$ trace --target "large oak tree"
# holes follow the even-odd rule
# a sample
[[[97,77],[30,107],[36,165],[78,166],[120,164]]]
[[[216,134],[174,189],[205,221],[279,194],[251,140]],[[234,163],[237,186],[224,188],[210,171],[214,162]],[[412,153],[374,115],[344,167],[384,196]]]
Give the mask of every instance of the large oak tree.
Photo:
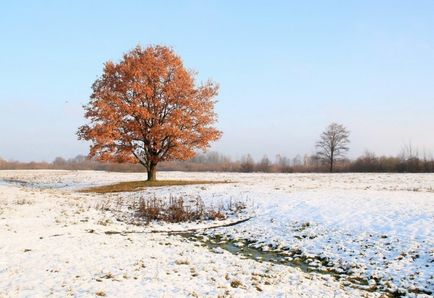
[[[156,180],[156,165],[162,161],[191,159],[197,150],[204,150],[209,147],[210,142],[217,140],[222,133],[212,126],[216,123],[216,115],[214,111],[215,98],[218,93],[218,86],[211,81],[201,84],[196,84],[195,73],[185,68],[181,59],[171,48],[157,45],[144,48],[138,46],[124,55],[119,63],[108,61],[105,65],[102,76],[95,81],[89,103],[85,107],[85,117],[90,120],[89,124],[80,127],[77,134],[79,139],[91,141],[89,157],[105,161],[140,163],[147,168],[148,180]]]

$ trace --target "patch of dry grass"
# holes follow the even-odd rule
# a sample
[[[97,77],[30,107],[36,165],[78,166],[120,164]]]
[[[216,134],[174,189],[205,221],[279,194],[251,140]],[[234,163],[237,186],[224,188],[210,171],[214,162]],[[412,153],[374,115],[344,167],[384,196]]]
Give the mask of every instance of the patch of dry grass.
[[[154,187],[177,186],[189,185],[206,184],[214,184],[229,183],[229,181],[220,181],[184,180],[158,180],[156,181],[134,181],[122,182],[114,184],[102,186],[88,188],[80,190],[80,192],[91,193],[105,193],[128,192],[132,192],[141,190],[148,187]]]
[[[231,287],[236,288],[241,287],[239,286],[243,286],[242,285],[241,281],[240,281],[236,279],[234,280],[232,280],[231,283]]]
[[[23,198],[21,199],[19,199],[15,201],[15,204],[18,205],[31,205],[35,202],[34,201]]]
[[[140,199],[137,210],[137,215],[145,219],[147,223],[155,220],[158,221],[163,221],[172,223],[187,222],[206,219],[213,220],[222,220],[227,218],[221,207],[220,209],[206,209],[203,200],[198,197],[193,199],[187,200],[182,197],[170,197],[168,200],[154,197],[155,198],[144,198]]]

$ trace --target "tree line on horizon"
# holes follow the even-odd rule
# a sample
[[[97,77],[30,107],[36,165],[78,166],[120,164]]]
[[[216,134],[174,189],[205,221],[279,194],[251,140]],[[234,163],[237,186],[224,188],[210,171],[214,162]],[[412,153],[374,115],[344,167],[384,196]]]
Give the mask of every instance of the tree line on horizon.
[[[316,154],[297,155],[292,158],[277,154],[273,160],[266,155],[256,161],[249,153],[236,160],[228,156],[217,152],[209,152],[200,154],[187,161],[177,161],[163,162],[158,165],[158,170],[163,171],[233,172],[248,173],[258,172],[267,173],[325,173],[330,171],[329,166]],[[366,152],[361,156],[355,159],[342,158],[336,161],[334,171],[342,173],[349,172],[408,173],[434,173],[434,159],[431,154],[421,153],[410,145],[405,145],[398,156],[378,156],[371,152]],[[89,170],[123,172],[146,172],[146,168],[138,164],[103,162],[81,155],[68,159],[57,157],[51,162],[29,162],[7,161],[0,158],[0,170],[29,169],[79,170]]]

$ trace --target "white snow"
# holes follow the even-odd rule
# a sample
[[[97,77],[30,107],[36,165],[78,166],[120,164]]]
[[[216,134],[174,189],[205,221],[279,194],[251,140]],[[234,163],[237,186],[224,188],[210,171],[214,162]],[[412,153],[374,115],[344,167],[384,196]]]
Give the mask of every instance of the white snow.
[[[364,278],[390,291],[397,289],[411,296],[416,289],[428,292],[434,292],[434,174],[275,174],[197,173],[165,172],[159,173],[159,179],[214,180],[228,180],[234,183],[149,188],[141,192],[103,195],[76,193],[77,188],[116,182],[143,179],[144,173],[113,173],[86,171],[0,171],[0,180],[12,180],[20,183],[0,183],[0,297],[55,296],[74,295],[80,297],[94,296],[97,292],[111,296],[246,296],[341,297],[380,296],[379,292],[368,292],[352,288],[326,274],[304,273],[297,268],[242,258],[220,248],[215,252],[179,236],[149,233],[151,229],[178,230],[196,227],[196,223],[172,224],[153,223],[149,226],[135,226],[116,220],[123,211],[103,212],[95,207],[107,202],[114,205],[117,200],[131,202],[145,196],[200,196],[208,205],[237,200],[246,201],[248,208],[240,217],[255,216],[250,220],[240,225],[208,231],[209,236],[221,233],[235,240],[236,245],[243,245],[242,240],[254,241],[257,247],[267,251],[269,243],[275,248],[300,249],[304,256],[312,258],[312,266],[321,266],[314,257],[323,257],[329,259],[336,270]],[[105,231],[137,231],[142,233],[106,235]],[[234,280],[241,282],[239,287],[230,286]],[[203,222],[199,226],[216,225],[212,222]],[[225,222],[237,219],[233,216]]]

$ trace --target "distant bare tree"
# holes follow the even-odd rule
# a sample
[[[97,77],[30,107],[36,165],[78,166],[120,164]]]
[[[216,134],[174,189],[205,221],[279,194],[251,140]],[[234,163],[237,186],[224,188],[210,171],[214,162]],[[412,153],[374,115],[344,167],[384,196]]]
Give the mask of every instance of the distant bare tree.
[[[294,167],[299,166],[303,165],[302,164],[302,159],[300,155],[298,153],[292,160],[292,164]]]
[[[271,162],[267,156],[265,154],[263,157],[256,166],[256,170],[260,172],[270,172],[271,168]]]
[[[400,156],[401,162],[401,169],[399,170],[406,172],[419,172],[422,165],[423,161],[421,161],[419,155],[419,151],[417,148],[413,147],[413,145],[410,140],[410,142],[409,143],[404,145],[402,148]]]
[[[419,158],[419,152],[417,148],[414,148],[414,147],[411,141],[409,141],[408,144],[404,144],[402,147],[400,155],[400,158],[405,161],[405,160]]]
[[[317,155],[320,159],[328,164],[330,172],[333,172],[335,163],[339,159],[345,157],[346,152],[349,150],[348,143],[349,145],[349,132],[342,124],[333,123],[328,126],[326,130],[321,134],[320,139],[316,144],[317,151]]]
[[[64,158],[60,157],[56,157],[54,161],[51,163],[55,166],[64,166],[67,162]]]
[[[288,173],[293,171],[292,167],[291,167],[289,158],[286,157],[279,154],[277,155],[276,156],[275,161],[276,171],[279,172],[284,173]]]
[[[246,156],[242,157],[240,165],[240,171],[243,172],[254,172],[255,162],[250,154],[249,154]]]

